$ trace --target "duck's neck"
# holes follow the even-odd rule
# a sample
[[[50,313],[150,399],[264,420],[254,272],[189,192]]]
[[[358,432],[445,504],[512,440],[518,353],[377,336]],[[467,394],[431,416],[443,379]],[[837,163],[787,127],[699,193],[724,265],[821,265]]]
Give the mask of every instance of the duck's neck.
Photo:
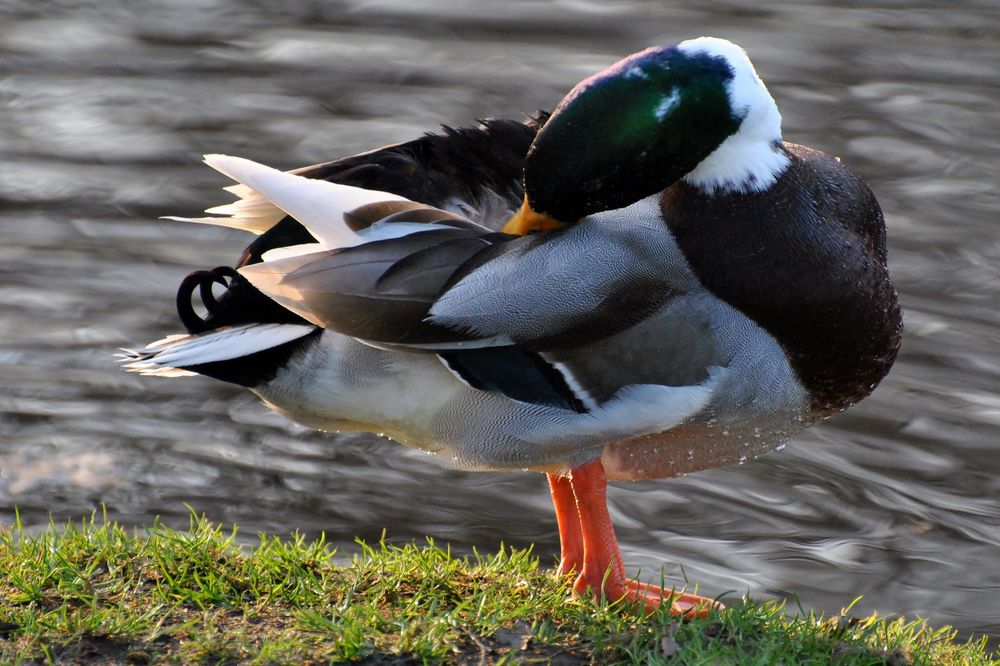
[[[696,187],[707,194],[761,192],[769,189],[786,170],[789,165],[789,158],[780,140],[770,142],[750,141],[743,138],[737,133],[728,139],[684,177],[685,182]]]
[[[719,146],[684,177],[684,181],[708,194],[717,193],[760,192],[769,189],[788,168],[790,159],[782,143],[781,126],[781,115],[763,84],[756,86],[746,82],[748,76],[734,81],[728,92],[734,112],[744,116],[737,131],[725,139]]]

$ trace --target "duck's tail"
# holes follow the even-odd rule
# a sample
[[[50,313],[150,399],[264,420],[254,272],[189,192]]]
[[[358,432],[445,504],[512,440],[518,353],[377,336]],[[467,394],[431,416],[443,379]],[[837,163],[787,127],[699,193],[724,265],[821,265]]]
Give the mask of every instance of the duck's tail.
[[[176,377],[203,374],[246,386],[254,386],[273,374],[291,354],[302,347],[303,338],[319,331],[314,326],[300,324],[256,323],[221,328],[197,335],[171,335],[137,350],[125,349],[118,355],[127,370],[145,375],[165,377]]]
[[[370,204],[409,201],[403,197],[391,193],[354,187],[299,175],[295,172],[283,172],[247,159],[219,154],[204,155],[204,162],[214,169],[234,180],[239,184],[223,188],[240,198],[236,202],[207,209],[207,213],[222,216],[195,218],[170,216],[164,219],[219,225],[251,232],[259,235],[269,230],[287,214],[307,228],[317,243],[298,249],[296,253],[352,246],[364,241],[347,223],[351,213]],[[309,172],[313,166],[297,171]]]

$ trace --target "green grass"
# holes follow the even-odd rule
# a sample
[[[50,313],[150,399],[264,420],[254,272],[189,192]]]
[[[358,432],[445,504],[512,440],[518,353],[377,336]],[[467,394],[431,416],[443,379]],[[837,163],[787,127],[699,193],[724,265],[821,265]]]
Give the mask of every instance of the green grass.
[[[567,583],[541,568],[529,551],[504,549],[497,554],[458,558],[434,544],[399,546],[361,544],[350,565],[335,564],[334,551],[322,541],[262,536],[254,548],[238,545],[235,530],[226,532],[193,514],[188,531],[177,531],[155,524],[138,535],[99,517],[29,535],[18,524],[0,531],[0,663],[203,664],[300,664],[362,661],[367,664],[445,663],[560,664],[982,664],[995,663],[981,642],[956,644],[951,629],[931,629],[919,622],[850,617],[848,613],[825,618],[810,614],[789,617],[780,603],[727,599],[728,609],[699,621],[681,622],[662,612],[646,614],[636,608],[570,598]]]

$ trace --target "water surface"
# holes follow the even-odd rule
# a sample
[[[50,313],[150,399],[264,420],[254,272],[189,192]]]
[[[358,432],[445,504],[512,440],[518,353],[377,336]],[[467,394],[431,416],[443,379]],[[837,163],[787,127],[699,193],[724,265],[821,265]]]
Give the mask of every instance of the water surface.
[[[198,163],[204,152],[226,152],[291,169],[492,115],[514,117],[552,106],[574,82],[640,47],[708,34],[730,38],[747,48],[783,111],[786,139],[838,154],[869,181],[886,211],[893,273],[905,308],[906,334],[898,366],[870,400],[797,438],[785,451],[751,463],[676,479],[615,486],[609,498],[628,564],[652,577],[686,575],[711,596],[731,589],[759,596],[797,597],[803,607],[833,612],[864,593],[859,610],[920,616],[970,632],[1000,635],[1000,239],[998,221],[1000,13],[994,2],[799,3],[750,8],[742,2],[517,2],[511,3],[378,1],[265,3],[213,0],[149,3],[6,0],[0,15],[0,521],[11,521],[15,505],[28,525],[79,517],[104,504],[112,518],[142,526],[158,515],[170,524],[186,525],[184,503],[245,531],[326,533],[331,542],[349,547],[355,536],[406,541],[429,535],[460,552],[534,543],[543,561],[553,562],[559,546],[543,477],[532,474],[472,474],[443,469],[433,459],[372,436],[315,434],[273,415],[240,390],[206,379],[160,380],[125,374],[111,360],[117,347],[138,345],[179,329],[172,306],[175,287],[188,271],[233,262],[247,239],[237,232],[159,221],[161,214],[190,215],[221,201],[223,180]]]

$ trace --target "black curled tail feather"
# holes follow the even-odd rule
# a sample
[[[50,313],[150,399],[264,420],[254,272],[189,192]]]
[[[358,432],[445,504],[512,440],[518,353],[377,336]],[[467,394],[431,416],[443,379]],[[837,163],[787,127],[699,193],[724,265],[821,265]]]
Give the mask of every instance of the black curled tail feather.
[[[176,298],[177,309],[180,320],[190,334],[202,333],[215,327],[209,321],[219,310],[219,301],[213,293],[213,286],[219,284],[227,291],[238,275],[234,269],[226,266],[221,266],[214,269],[197,271],[191,273],[186,276],[179,286]],[[197,288],[199,298],[207,313],[205,317],[200,316],[196,311],[193,304],[194,292]]]
[[[176,300],[179,318],[190,335],[198,334],[228,326],[257,323],[309,324],[305,320],[275,302],[254,287],[233,268],[226,266],[222,266],[209,270],[195,271],[185,277],[178,289]],[[199,315],[194,306],[195,290],[205,312],[205,316]],[[213,285],[222,285],[226,290],[217,298],[213,292]]]
[[[177,293],[177,310],[182,323],[190,335],[202,334],[226,327],[250,324],[309,324],[305,320],[279,305],[254,287],[233,268],[225,265],[209,270],[194,271],[182,281]],[[318,339],[321,329],[317,328],[311,334],[241,357],[196,365],[184,366],[186,370],[245,387],[253,388],[273,379],[281,368],[296,354]],[[195,293],[206,313],[200,316],[194,306]],[[217,297],[213,291],[215,285],[225,286],[225,291]]]

